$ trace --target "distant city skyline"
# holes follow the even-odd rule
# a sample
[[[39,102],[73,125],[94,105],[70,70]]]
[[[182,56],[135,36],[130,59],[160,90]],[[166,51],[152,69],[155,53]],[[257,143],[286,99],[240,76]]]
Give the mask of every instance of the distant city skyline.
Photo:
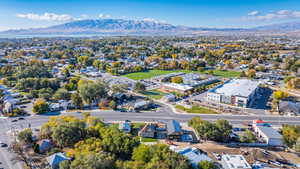
[[[10,1],[0,2],[0,30],[43,27],[46,27],[76,20],[110,18],[142,20],[161,22],[177,25],[181,25],[193,27],[228,28],[246,28],[278,23],[289,22],[300,22],[300,0],[215,0],[211,1],[203,0],[115,0],[106,1],[96,0],[74,0],[70,1],[52,0],[8,0]]]

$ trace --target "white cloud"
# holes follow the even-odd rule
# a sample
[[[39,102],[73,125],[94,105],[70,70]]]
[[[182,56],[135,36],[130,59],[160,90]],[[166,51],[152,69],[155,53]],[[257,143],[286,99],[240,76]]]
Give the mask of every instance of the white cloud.
[[[259,14],[259,11],[252,11],[248,13],[248,16],[255,16]]]
[[[61,14],[49,13],[45,13],[41,15],[32,13],[27,13],[29,14],[17,14],[16,16],[20,18],[24,18],[32,20],[47,21],[70,21],[75,19],[70,15],[66,14],[63,14],[59,15]]]
[[[243,17],[244,20],[263,20],[261,21],[267,20],[290,19],[300,18],[300,11],[283,10],[280,10],[275,12],[264,14],[266,15],[261,15],[255,14],[255,11],[248,13],[248,15],[247,17]]]
[[[99,14],[98,17],[102,19],[106,19],[111,18],[111,15],[107,14]]]

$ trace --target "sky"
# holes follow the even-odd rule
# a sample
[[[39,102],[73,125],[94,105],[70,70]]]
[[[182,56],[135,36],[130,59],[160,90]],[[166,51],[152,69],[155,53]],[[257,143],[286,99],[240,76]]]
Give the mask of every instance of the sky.
[[[169,23],[175,25],[181,25],[193,27],[228,28],[244,28],[253,27],[270,24],[289,22],[300,22],[300,0],[0,0],[0,30],[28,28],[46,27],[77,20],[88,19],[102,19],[107,18],[126,19],[143,20]]]

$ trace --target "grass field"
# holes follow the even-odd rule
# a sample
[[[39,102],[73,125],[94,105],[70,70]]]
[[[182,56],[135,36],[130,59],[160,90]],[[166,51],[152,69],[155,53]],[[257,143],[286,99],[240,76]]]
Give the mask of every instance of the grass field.
[[[192,108],[190,109],[184,107],[180,105],[176,105],[175,108],[182,110],[188,113],[192,113],[203,114],[219,114],[219,113],[207,108],[198,106],[192,106]]]
[[[226,78],[239,77],[241,73],[241,72],[232,71],[222,70],[213,70],[213,75],[218,76],[224,77]],[[206,73],[208,72],[207,70]]]
[[[147,71],[141,72],[130,73],[122,76],[135,80],[138,80],[147,79],[158,76],[167,74],[175,72],[183,72],[188,73],[193,72],[195,71],[185,70],[151,70]]]
[[[142,94],[153,99],[161,99],[165,94],[166,96],[166,93],[156,90],[150,90],[142,92]]]
[[[187,70],[151,70],[147,71],[141,72],[130,73],[122,76],[135,80],[137,80],[148,79],[154,77],[171,73],[177,72],[192,73],[190,72],[203,73],[208,73],[208,71],[203,72]],[[232,71],[214,70],[212,75],[219,76],[227,78],[234,77],[238,77],[240,74],[240,72]]]

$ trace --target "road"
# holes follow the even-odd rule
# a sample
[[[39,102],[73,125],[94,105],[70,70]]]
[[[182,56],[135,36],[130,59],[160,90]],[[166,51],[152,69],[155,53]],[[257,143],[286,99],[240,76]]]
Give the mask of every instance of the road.
[[[138,112],[120,112],[116,111],[108,110],[103,111],[99,110],[92,111],[91,115],[94,116],[103,118],[104,121],[121,121],[125,120],[150,122],[153,121],[165,121],[174,119],[182,122],[186,122],[192,118],[198,116],[205,120],[214,121],[218,119],[225,119],[229,121],[233,125],[241,125],[245,123],[245,122],[249,123],[253,120],[257,119],[261,119],[266,121],[270,123],[274,126],[279,126],[283,124],[289,124],[300,125],[300,117],[292,117],[274,116],[262,115],[264,116],[234,115],[228,115],[220,114],[216,115],[192,114],[179,114],[172,111],[172,109],[166,106],[162,106],[156,111]],[[11,122],[11,119],[0,119],[0,141],[10,143],[12,139],[7,133],[11,128],[22,129],[26,128],[30,124],[32,128],[38,128],[44,123],[48,121],[51,115],[36,115],[34,116],[29,116],[24,120],[20,120],[16,122]],[[20,168],[20,164],[14,165],[10,162],[13,155],[4,148],[0,148],[0,160],[3,164],[0,165],[0,168],[3,167],[6,169],[16,169]],[[78,113],[63,113],[59,115],[72,115],[78,117],[82,117],[82,115]]]

